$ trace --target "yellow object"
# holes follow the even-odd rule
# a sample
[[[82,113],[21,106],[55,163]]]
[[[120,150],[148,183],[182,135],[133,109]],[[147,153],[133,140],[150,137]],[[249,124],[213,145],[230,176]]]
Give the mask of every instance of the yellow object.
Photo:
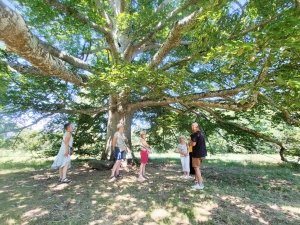
[[[189,146],[189,152],[192,152],[192,146]]]

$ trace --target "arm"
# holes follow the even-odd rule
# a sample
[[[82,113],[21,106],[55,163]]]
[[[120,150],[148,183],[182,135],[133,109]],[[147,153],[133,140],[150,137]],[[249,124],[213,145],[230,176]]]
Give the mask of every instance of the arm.
[[[189,156],[189,144],[187,143],[186,142],[187,152],[185,155],[185,156]]]
[[[68,133],[66,136],[64,141],[65,145],[65,152],[64,157],[68,157],[69,151],[69,142],[71,137],[71,133]]]
[[[178,148],[178,150],[180,154],[185,155],[183,151],[181,150],[183,149]]]
[[[189,146],[195,146],[196,144],[196,142],[191,142],[193,141],[189,142]]]
[[[142,144],[146,147],[149,148],[150,147],[144,139],[141,139]]]
[[[117,138],[118,137],[114,136],[112,142],[112,144],[113,150],[116,146]]]

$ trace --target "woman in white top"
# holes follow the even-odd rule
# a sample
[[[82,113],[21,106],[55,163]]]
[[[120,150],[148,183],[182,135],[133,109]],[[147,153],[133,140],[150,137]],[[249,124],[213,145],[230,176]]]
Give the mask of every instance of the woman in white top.
[[[127,147],[126,147],[124,134],[123,133],[124,129],[124,125],[122,124],[118,124],[117,127],[117,132],[115,132],[112,142],[112,146],[115,152],[115,157],[116,161],[113,167],[111,175],[109,179],[112,181],[116,178],[122,178],[122,175],[119,174],[119,171],[122,159],[126,158],[125,157],[125,152]]]
[[[180,143],[178,145],[178,150],[180,154],[180,156],[182,167],[184,173],[183,178],[188,179],[191,177],[189,176],[190,170],[190,164],[188,146],[186,142],[185,141],[184,136],[180,136]]]
[[[67,168],[68,170],[71,166],[70,153],[69,149],[73,146],[73,138],[71,134],[71,133],[73,130],[73,126],[69,123],[68,123],[64,125],[65,132],[63,136],[63,138],[60,149],[55,159],[53,165],[52,163],[52,168],[55,169],[59,168],[59,182],[68,183],[70,182],[70,180],[66,178]]]

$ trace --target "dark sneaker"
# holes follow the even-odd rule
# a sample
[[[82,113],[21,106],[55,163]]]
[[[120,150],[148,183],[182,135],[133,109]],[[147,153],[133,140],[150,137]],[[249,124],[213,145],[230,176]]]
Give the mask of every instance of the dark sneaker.
[[[61,182],[64,183],[70,183],[72,181],[66,178],[64,179],[62,179]]]

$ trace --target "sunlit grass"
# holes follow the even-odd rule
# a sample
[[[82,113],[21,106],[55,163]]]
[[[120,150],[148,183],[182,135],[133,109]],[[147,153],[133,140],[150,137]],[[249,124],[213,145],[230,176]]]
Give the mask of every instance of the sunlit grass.
[[[181,178],[182,173],[178,154],[174,153],[166,155],[151,154],[149,164],[145,167],[149,179],[141,183],[137,181],[138,168],[134,167],[122,168],[123,179],[119,179],[113,182],[109,182],[110,170],[102,171],[92,170],[87,167],[86,160],[73,160],[73,166],[69,173],[72,183],[68,184],[58,184],[57,179],[57,172],[50,169],[52,159],[37,160],[29,157],[24,161],[16,161],[8,157],[1,158],[0,171],[0,224],[106,224],[209,224],[300,224],[300,188],[300,174],[299,167],[280,162],[278,159],[267,161],[268,156],[258,162],[254,155],[227,155],[209,156],[204,162],[202,170],[205,186],[205,190],[195,190],[191,188],[192,182]]]

